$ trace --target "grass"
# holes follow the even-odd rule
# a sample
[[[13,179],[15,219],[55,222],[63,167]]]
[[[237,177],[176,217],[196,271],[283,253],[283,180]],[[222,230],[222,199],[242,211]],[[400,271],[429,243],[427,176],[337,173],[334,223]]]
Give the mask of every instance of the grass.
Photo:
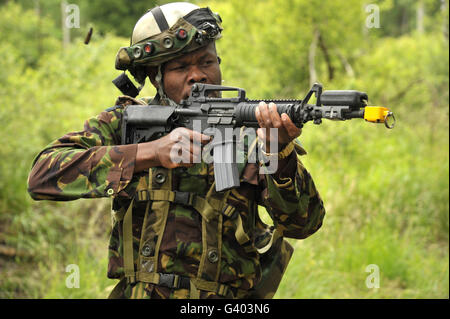
[[[9,245],[14,247],[21,252],[21,256],[5,262],[5,266],[0,270],[2,277],[0,284],[2,297],[37,298],[106,298],[116,281],[106,278],[108,234],[110,227],[110,203],[106,200],[89,201],[84,199],[79,201],[62,203],[54,202],[43,202],[33,203],[27,211],[15,216],[8,230],[9,236],[7,240]],[[70,265],[77,265],[79,272],[79,288],[69,288],[66,282],[75,273],[66,267]]]

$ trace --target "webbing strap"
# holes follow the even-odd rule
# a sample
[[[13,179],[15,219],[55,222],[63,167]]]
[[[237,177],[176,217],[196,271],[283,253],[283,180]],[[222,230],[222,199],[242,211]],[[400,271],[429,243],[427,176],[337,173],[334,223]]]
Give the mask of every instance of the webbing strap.
[[[153,271],[155,274],[158,270],[158,263],[159,257],[160,247],[162,243],[163,236],[167,222],[170,206],[170,202],[165,202],[165,200],[154,200],[152,206],[155,210],[158,219],[161,223],[158,227],[157,234],[158,238],[155,246],[155,250],[154,254],[155,262]],[[155,190],[151,190],[155,192],[155,198],[158,198],[158,194],[161,198],[165,198],[165,196],[169,196],[168,193],[172,186],[172,175],[173,171],[169,169],[167,172],[167,177],[168,177],[163,185],[161,185],[161,189]],[[146,202],[150,204],[150,201]],[[145,214],[148,215],[148,212]]]
[[[144,190],[137,192],[137,201],[139,202],[152,200],[155,201],[169,201],[173,202],[175,199],[175,192],[168,190],[161,189],[157,189],[155,190]]]
[[[214,292],[222,296],[226,296],[226,295],[228,291],[228,286],[220,283],[218,282],[203,280],[205,279],[195,278],[197,279],[193,279],[193,281],[197,289],[203,290],[206,291]]]
[[[123,224],[123,242],[124,268],[125,276],[131,284],[136,281],[135,277],[133,246],[132,220],[132,213],[134,198],[131,204],[130,204],[124,217]]]
[[[207,279],[217,283],[220,275],[220,263],[222,252],[222,248],[223,216],[216,213],[218,217],[209,221],[205,219],[202,220],[202,253],[197,273],[197,278],[195,284],[198,290],[203,288],[199,286],[197,281]],[[206,198],[201,200],[196,200],[197,205],[202,205],[201,210],[211,210],[214,214],[214,210],[221,212],[224,207],[225,207],[227,198],[230,192],[229,190],[223,195],[221,195],[220,199],[214,197],[215,191],[215,182],[214,182],[207,193]]]
[[[161,280],[161,274],[159,273],[151,273],[143,271],[138,271],[140,272],[136,272],[136,278],[138,281],[159,285]],[[201,287],[198,287],[197,281],[199,280],[195,279],[193,280],[192,280],[197,288],[209,291],[215,291],[216,286],[214,284],[216,283],[212,282],[202,281]]]
[[[271,248],[272,244],[278,240],[278,238],[282,237],[282,232],[277,228],[271,236],[270,240],[264,247],[260,248],[257,249],[257,250],[259,254],[263,254],[265,253]]]
[[[236,239],[240,245],[243,245],[251,241],[251,240],[247,234],[245,233],[241,216],[239,215],[237,218],[236,223],[236,227],[237,227],[235,235]]]
[[[204,198],[197,196],[194,202],[193,208],[201,214],[204,219],[208,222],[210,222],[216,215],[216,213],[214,209],[211,205],[211,204],[207,202]]]
[[[138,281],[155,284],[159,284],[160,280],[160,274],[151,272],[140,271],[136,273],[136,277],[137,281]]]
[[[234,294],[236,298],[241,298],[248,295],[249,291],[241,289],[236,288],[232,288],[228,285],[217,282],[213,282],[197,278],[196,279],[192,279],[197,289],[198,289],[206,291],[214,292],[219,295],[225,297],[229,296],[230,291]]]
[[[200,299],[200,292],[198,288],[195,285],[192,279],[190,282],[190,289],[189,298],[192,299]]]
[[[231,290],[230,286],[217,282],[196,278],[191,278],[190,290],[192,295],[189,297],[192,299],[199,299],[199,290],[213,292],[223,297],[227,297]],[[142,282],[150,283],[152,284],[159,285],[161,281],[161,274],[157,273],[152,273],[141,271],[136,273],[136,280]],[[240,296],[248,294],[248,291],[234,288],[234,289],[238,294]],[[174,281],[174,285],[176,285],[177,278]],[[175,276],[176,278],[181,276]]]
[[[176,191],[171,191],[171,173],[169,169],[169,180],[161,187],[165,189],[150,189],[138,191],[131,204],[126,211],[123,222],[124,246],[124,271],[129,283],[133,283],[137,281],[160,284],[161,277],[157,270],[157,261],[152,272],[134,270],[132,219],[132,211],[135,204],[146,203],[146,217],[151,203],[162,207],[152,208],[163,214],[157,217],[163,219],[158,232],[158,240],[155,248],[154,259],[158,261],[159,250],[169,210],[169,202],[177,203],[191,206],[200,213],[203,218],[202,225],[202,241],[203,249],[197,277],[191,280],[190,289],[190,298],[199,298],[199,290],[209,291],[224,296],[228,296],[231,288],[235,296],[245,296],[248,292],[219,283],[220,266],[222,242],[222,232],[223,216],[230,218],[236,225],[236,240],[249,252],[254,250],[251,240],[244,230],[242,219],[234,207],[226,203],[230,191],[220,195],[214,191],[214,182],[205,199],[193,193]],[[141,246],[143,242],[141,237]]]
[[[169,29],[169,26],[167,21],[162,10],[159,6],[157,6],[151,10],[151,12],[161,32],[161,33]]]
[[[216,217],[216,211],[218,211],[230,218],[234,217],[235,208],[233,206],[229,205],[223,200],[219,200],[215,198],[211,197],[208,200],[192,193],[182,192],[159,189],[157,190],[142,190],[137,192],[137,202],[156,201],[166,201],[183,204],[191,206],[202,215],[203,218],[208,222]]]

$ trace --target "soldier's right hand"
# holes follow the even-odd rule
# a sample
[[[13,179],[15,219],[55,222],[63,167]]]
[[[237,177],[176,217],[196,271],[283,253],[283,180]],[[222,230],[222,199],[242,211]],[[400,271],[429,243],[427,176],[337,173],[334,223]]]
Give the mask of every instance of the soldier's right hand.
[[[189,167],[201,162],[201,150],[203,145],[209,143],[210,137],[195,131],[180,127],[175,129],[167,135],[157,140],[138,144],[138,148],[136,158],[135,172],[141,171],[156,166],[162,166],[166,168]]]

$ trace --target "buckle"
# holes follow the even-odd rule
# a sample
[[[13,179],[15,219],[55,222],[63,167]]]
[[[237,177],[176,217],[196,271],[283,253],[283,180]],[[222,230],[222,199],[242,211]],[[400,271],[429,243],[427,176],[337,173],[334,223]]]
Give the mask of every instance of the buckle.
[[[150,194],[148,190],[141,190],[136,192],[136,196],[135,201],[138,203],[146,202],[150,200]]]
[[[190,192],[186,192],[174,191],[175,195],[174,200],[173,202],[177,204],[188,205],[192,205],[192,199],[193,197]]]
[[[159,275],[159,281],[158,285],[173,289],[190,289],[190,278],[179,275],[171,274],[158,273]]]
[[[226,216],[232,220],[234,220],[237,216],[237,212],[236,208],[230,205],[226,204],[222,210],[221,213]]]
[[[160,276],[159,281],[159,285],[164,286],[170,288],[178,288],[179,284],[179,280],[177,284],[178,285],[174,285],[176,275],[172,274],[169,274],[159,273]]]

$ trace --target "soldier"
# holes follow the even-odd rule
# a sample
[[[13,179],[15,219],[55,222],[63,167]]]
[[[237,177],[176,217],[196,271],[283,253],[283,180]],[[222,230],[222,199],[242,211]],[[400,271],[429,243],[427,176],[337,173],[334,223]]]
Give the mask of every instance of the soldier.
[[[131,104],[173,105],[188,97],[192,85],[197,82],[221,85],[220,59],[216,52],[215,42],[222,34],[221,18],[208,8],[201,8],[188,3],[171,3],[151,9],[138,21],[132,34],[131,47],[119,49],[115,68],[129,71],[142,86],[147,76],[158,91],[153,99],[136,99],[130,96],[120,96],[115,106],[86,121],[83,131],[69,133],[48,145],[35,159],[28,181],[30,195],[36,200],[73,200],[81,198],[111,197],[113,201],[113,224],[109,247],[108,277],[120,279],[110,296],[122,298],[272,298],[293,251],[285,237],[301,239],[308,237],[320,228],[325,212],[322,201],[309,174],[298,157],[306,153],[295,139],[302,133],[285,114],[279,115],[274,104],[261,103],[255,113],[261,128],[278,128],[278,143],[280,152],[270,155],[278,157],[278,170],[272,174],[259,174],[259,164],[249,162],[239,166],[241,186],[222,193],[214,192],[213,164],[197,163],[200,145],[193,142],[198,139],[204,146],[209,140],[208,136],[181,127],[154,141],[130,145],[121,145],[121,122],[124,109]],[[189,161],[176,162],[170,152],[176,142],[189,154]],[[274,226],[268,227],[259,219],[258,204],[266,208],[274,222]],[[258,128],[258,138],[264,151],[268,153],[270,136]],[[246,150],[247,156],[258,144],[256,138]]]

